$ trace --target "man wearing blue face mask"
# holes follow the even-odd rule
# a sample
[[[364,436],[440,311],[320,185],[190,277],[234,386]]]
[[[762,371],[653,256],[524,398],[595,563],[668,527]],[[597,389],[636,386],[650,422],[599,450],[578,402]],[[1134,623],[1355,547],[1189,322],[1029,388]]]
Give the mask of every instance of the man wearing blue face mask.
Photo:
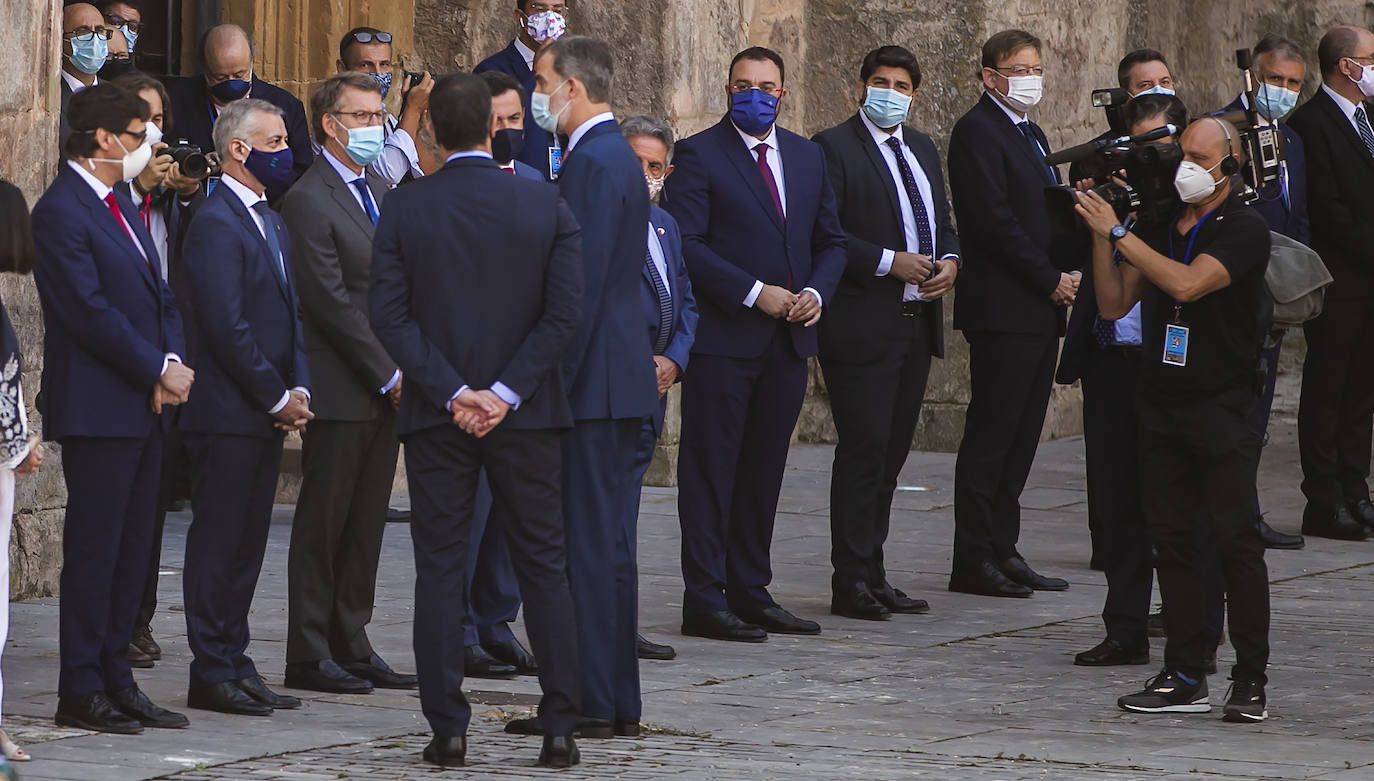
[[[402,86],[403,108],[399,119],[386,110],[384,125],[385,141],[380,155],[367,167],[393,187],[424,175],[421,158],[429,155],[415,141],[422,118],[428,106],[428,98],[434,84],[433,78],[427,72],[418,86]],[[346,33],[339,44],[338,73],[350,71],[365,73],[377,83],[384,101],[393,86],[393,44],[391,34],[369,27],[358,27]]]
[[[499,71],[515,77],[520,83],[525,93],[525,144],[517,158],[539,171],[548,179],[557,179],[561,166],[566,144],[557,135],[541,128],[534,120],[530,103],[535,92],[534,60],[537,52],[562,37],[566,33],[569,4],[564,0],[515,0],[514,16],[518,34],[506,48],[490,56],[477,65],[473,72]]]
[[[136,42],[142,30],[141,12],[137,0],[104,0],[98,5],[108,28],[121,34],[127,44],[128,53],[132,57],[134,53]]]
[[[72,95],[98,83],[98,74],[108,58],[108,42],[113,32],[104,25],[103,17],[94,6],[86,3],[74,3],[63,8],[62,24],[63,54],[61,70],[61,95],[59,133],[59,153],[65,158],[66,143],[71,131],[68,123],[67,110]]]
[[[861,109],[853,118],[814,137],[823,150],[848,241],[848,263],[827,316],[820,325],[820,359],[838,435],[831,485],[832,613],[852,618],[883,621],[893,613],[925,613],[927,602],[908,597],[887,580],[882,555],[898,476],[911,448],[933,356],[944,357],[942,299],[959,275],[959,238],[953,227],[937,148],[928,136],[905,124],[922,77],[916,57],[901,46],[885,46],[867,54],[860,69]]]

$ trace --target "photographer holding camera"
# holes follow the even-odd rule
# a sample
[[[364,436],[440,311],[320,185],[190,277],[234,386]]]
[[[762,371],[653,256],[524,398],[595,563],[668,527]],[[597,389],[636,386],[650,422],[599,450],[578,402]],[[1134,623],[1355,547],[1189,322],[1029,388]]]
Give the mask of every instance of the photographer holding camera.
[[[1119,708],[1136,712],[1208,712],[1203,583],[1194,565],[1199,553],[1197,527],[1209,523],[1230,596],[1231,637],[1238,656],[1223,717],[1228,721],[1257,722],[1267,717],[1264,689],[1268,656],[1269,593],[1263,543],[1255,527],[1249,499],[1256,478],[1258,441],[1248,419],[1258,401],[1256,374],[1264,338],[1272,319],[1272,303],[1263,280],[1270,250],[1269,230],[1263,219],[1238,196],[1241,162],[1240,132],[1219,118],[1205,117],[1191,124],[1179,139],[1184,158],[1173,180],[1184,207],[1166,223],[1132,233],[1121,226],[1116,211],[1095,192],[1082,192],[1076,209],[1094,233],[1093,271],[1097,303],[1104,319],[1122,318],[1140,301],[1143,353],[1137,399],[1141,502],[1155,549],[1167,631],[1164,668],[1141,692],[1118,698]],[[1113,249],[1125,260],[1119,266],[1112,261]]]

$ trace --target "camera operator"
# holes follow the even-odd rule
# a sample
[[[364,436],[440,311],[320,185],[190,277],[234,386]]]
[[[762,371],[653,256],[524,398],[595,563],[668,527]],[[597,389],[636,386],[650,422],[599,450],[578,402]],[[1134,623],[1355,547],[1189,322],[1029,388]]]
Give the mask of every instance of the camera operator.
[[[1169,96],[1175,95],[1175,83],[1163,54],[1153,49],[1144,48],[1131,51],[1120,60],[1117,71],[1119,85],[1129,99],[1150,94]],[[1069,181],[1075,183],[1091,178],[1095,183],[1103,182],[1109,171],[1094,157],[1070,165]],[[1118,137],[1125,131],[1125,127],[1114,127],[1098,136],[1098,140]],[[1094,527],[1094,544],[1095,560],[1097,550],[1095,522],[1090,510],[1090,527]],[[1129,125],[1122,116],[1123,125]]]
[[[383,125],[384,139],[380,153],[366,168],[380,177],[393,187],[424,175],[424,168],[437,169],[423,144],[416,143],[422,118],[428,108],[429,97],[436,80],[426,72],[419,83],[412,85],[408,79],[402,85],[402,110],[399,118],[387,111]],[[339,58],[336,64],[338,73],[353,71],[365,73],[379,84],[383,100],[389,94],[393,81],[393,47],[391,34],[369,27],[357,27],[345,34],[339,45]]]
[[[1249,418],[1257,402],[1256,376],[1263,339],[1273,315],[1263,277],[1270,250],[1269,232],[1262,218],[1235,195],[1241,155],[1238,130],[1210,116],[1192,123],[1179,139],[1184,155],[1174,185],[1185,205],[1171,221],[1137,235],[1124,230],[1111,206],[1094,192],[1082,193],[1077,210],[1094,233],[1093,268],[1096,298],[1103,318],[1121,318],[1141,301],[1143,356],[1137,401],[1142,506],[1155,548],[1168,637],[1164,668],[1141,692],[1118,698],[1119,708],[1137,712],[1208,712],[1202,582],[1194,565],[1199,553],[1197,526],[1209,522],[1230,598],[1231,638],[1238,654],[1224,716],[1227,721],[1256,722],[1267,717],[1264,689],[1268,653],[1269,594],[1263,544],[1255,527],[1248,497],[1256,477],[1258,446]],[[1113,247],[1126,262],[1112,263]]]

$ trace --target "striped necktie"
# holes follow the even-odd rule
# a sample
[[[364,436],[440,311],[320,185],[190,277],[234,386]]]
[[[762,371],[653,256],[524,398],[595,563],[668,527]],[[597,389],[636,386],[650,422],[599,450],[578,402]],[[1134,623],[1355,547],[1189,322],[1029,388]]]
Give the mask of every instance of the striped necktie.
[[[673,301],[667,287],[654,262],[652,252],[646,252],[646,266],[658,298],[659,308],[659,323],[653,347],[653,355],[662,355],[666,348],[670,339],[674,314],[673,309]]]
[[[1374,130],[1371,130],[1366,113],[1362,105],[1355,109],[1354,115],[1358,132],[1371,156],[1374,156]]]

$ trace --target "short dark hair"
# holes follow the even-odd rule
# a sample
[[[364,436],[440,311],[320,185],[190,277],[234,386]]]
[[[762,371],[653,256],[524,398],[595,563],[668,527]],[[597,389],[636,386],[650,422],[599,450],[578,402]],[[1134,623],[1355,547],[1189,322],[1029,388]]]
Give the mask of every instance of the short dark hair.
[[[614,69],[614,62],[608,45],[601,40],[583,36],[569,36],[560,38],[540,50],[538,57],[551,56],[554,71],[564,78],[576,78],[582,83],[590,102],[605,103],[609,101]]]
[[[509,74],[499,71],[485,71],[477,75],[485,81],[493,98],[512,90],[516,92],[522,105],[525,98],[525,92],[519,81]]]
[[[346,53],[349,47],[356,43],[355,36],[361,33],[367,33],[375,35],[384,31],[371,27],[365,26],[361,26],[352,29],[345,34],[340,41],[339,48],[339,60],[347,63],[347,58]]]
[[[98,4],[98,9],[103,16],[110,16],[110,10],[116,5],[122,5],[127,6],[141,13],[141,8],[139,0],[101,0]]]
[[[131,120],[140,119],[147,121],[150,117],[150,106],[134,92],[114,83],[101,83],[82,90],[71,97],[67,112],[71,134],[67,140],[65,151],[69,158],[89,158],[97,148],[95,133],[99,128],[114,133],[125,133]]]
[[[1255,46],[1252,52],[1252,64],[1257,65],[1260,57],[1266,54],[1273,54],[1282,59],[1306,63],[1306,55],[1300,44],[1293,40],[1277,33],[1268,33]]]
[[[1154,49],[1142,48],[1130,52],[1121,59],[1117,68],[1119,86],[1123,89],[1129,89],[1132,69],[1137,65],[1152,62],[1159,62],[1168,67],[1167,61],[1162,53]]]
[[[32,234],[29,208],[21,190],[8,181],[0,179],[0,271],[8,271],[24,274],[32,270],[35,260],[35,251]]]
[[[745,49],[734,56],[730,64],[727,74],[732,73],[735,65],[744,60],[755,61],[771,61],[778,67],[780,75],[780,86],[785,83],[785,66],[782,57],[774,50],[760,46],[754,46]]]
[[[441,78],[432,90],[429,111],[434,130],[435,141],[445,150],[467,150],[482,146],[490,137],[492,111],[490,91],[482,77],[466,73],[456,73]]]
[[[1336,72],[1342,59],[1353,56],[1359,40],[1358,29],[1348,26],[1337,26],[1326,32],[1320,40],[1318,48],[1318,60],[1322,76],[1327,77]]]
[[[310,97],[311,131],[315,141],[321,145],[325,144],[328,138],[324,131],[322,122],[325,115],[339,110],[339,104],[345,88],[350,88],[380,94],[380,85],[367,74],[353,71],[346,71],[332,76],[325,80]]]
[[[1182,131],[1189,123],[1189,116],[1185,104],[1175,96],[1156,93],[1150,93],[1137,96],[1129,100],[1122,109],[1122,120],[1128,130],[1138,123],[1162,115],[1165,123],[1174,125]]]
[[[1039,53],[1042,49],[1042,43],[1039,38],[1026,31],[1017,29],[1012,29],[999,32],[990,37],[982,47],[982,67],[995,69],[998,63],[1023,48],[1032,47]]]
[[[162,82],[148,74],[140,71],[131,71],[113,79],[112,83],[119,85],[135,94],[148,90],[155,91],[159,96],[162,104],[163,124],[164,129],[170,129],[173,125],[170,99],[165,87]]]
[[[879,67],[888,67],[904,69],[908,72],[913,88],[921,86],[921,73],[918,61],[914,54],[905,48],[897,45],[889,45],[870,51],[863,60],[860,73],[860,80],[865,83]]]

